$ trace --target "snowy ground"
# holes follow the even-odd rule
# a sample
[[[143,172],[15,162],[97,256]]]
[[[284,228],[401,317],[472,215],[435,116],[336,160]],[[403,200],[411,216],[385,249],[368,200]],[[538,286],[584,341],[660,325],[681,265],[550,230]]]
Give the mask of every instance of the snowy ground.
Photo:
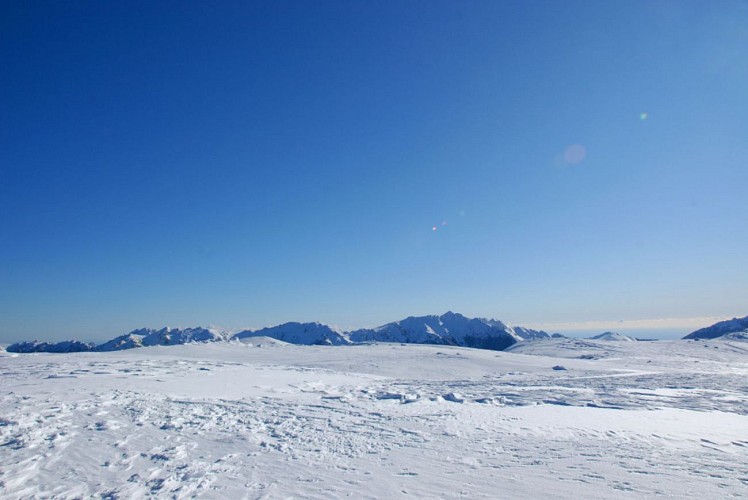
[[[262,339],[249,342],[145,348],[109,353],[10,355],[0,351],[0,495],[4,498],[45,497],[136,498],[140,497],[263,498],[355,498],[428,497],[505,498],[550,496],[557,498],[635,498],[661,496],[715,498],[748,497],[748,342],[596,342],[569,339],[528,343],[506,352],[419,345],[373,345],[346,347],[293,346]]]

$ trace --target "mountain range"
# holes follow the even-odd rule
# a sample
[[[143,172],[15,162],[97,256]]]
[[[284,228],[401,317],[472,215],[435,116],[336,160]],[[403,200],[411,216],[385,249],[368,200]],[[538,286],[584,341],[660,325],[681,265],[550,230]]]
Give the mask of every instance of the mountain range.
[[[137,329],[98,345],[73,341],[54,343],[35,341],[15,343],[7,347],[7,351],[20,353],[43,352],[60,352],[111,351],[160,345],[174,345],[195,342],[207,342],[237,340],[259,337],[268,337],[293,344],[306,345],[346,345],[367,342],[389,342],[450,345],[502,350],[520,341],[551,338],[547,332],[521,327],[510,327],[498,320],[479,318],[469,318],[450,311],[440,316],[434,315],[411,317],[370,329],[361,329],[348,332],[341,331],[320,323],[305,323],[291,322],[276,326],[254,330],[245,330],[233,334],[214,329],[200,327],[183,329],[162,328],[157,330],[147,328]]]
[[[237,341],[258,337],[267,337],[297,345],[346,345],[369,342],[388,342],[422,344],[450,345],[495,350],[503,350],[519,342],[547,339],[561,335],[522,327],[511,327],[496,319],[470,318],[450,311],[442,315],[413,316],[377,327],[344,332],[320,323],[305,323],[291,322],[272,327],[231,333],[211,328],[196,327],[183,329],[166,327],[161,329],[137,329],[98,345],[73,340],[55,343],[42,342],[37,340],[16,343],[5,348],[9,352],[23,353],[44,352],[60,353],[93,351],[97,352],[123,350],[141,347],[175,345],[196,342]],[[709,339],[722,338],[734,340],[748,340],[748,316],[717,323],[689,334],[685,339]],[[634,341],[634,338],[612,332],[606,332],[591,338],[595,340]]]

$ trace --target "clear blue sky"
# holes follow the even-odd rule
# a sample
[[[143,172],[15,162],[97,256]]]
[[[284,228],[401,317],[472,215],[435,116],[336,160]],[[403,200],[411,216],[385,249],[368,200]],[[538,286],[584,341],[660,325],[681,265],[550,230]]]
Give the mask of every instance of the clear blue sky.
[[[489,316],[516,324],[684,318],[748,314],[748,3],[729,1],[307,2],[1,2],[0,17],[0,339],[108,338],[142,325],[260,327],[292,320],[316,320],[345,327],[372,326],[407,316],[455,310],[471,316]]]

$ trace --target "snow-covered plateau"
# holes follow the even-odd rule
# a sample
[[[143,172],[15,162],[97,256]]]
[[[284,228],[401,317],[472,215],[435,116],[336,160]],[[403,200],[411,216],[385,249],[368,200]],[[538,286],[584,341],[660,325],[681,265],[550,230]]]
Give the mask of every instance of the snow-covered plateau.
[[[630,342],[560,339],[519,342],[504,352],[440,345],[371,344],[347,346],[299,346],[264,337],[248,337],[238,341],[147,347],[119,351],[60,354],[16,354],[0,351],[0,498],[325,498],[391,498],[409,496],[432,498],[617,498],[676,497],[723,498],[748,496],[748,343],[738,340]]]

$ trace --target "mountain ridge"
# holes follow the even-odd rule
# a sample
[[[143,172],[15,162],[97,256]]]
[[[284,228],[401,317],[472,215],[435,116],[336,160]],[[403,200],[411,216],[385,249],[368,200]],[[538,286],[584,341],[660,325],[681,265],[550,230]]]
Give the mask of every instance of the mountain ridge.
[[[615,332],[608,331],[588,338],[591,340],[614,341],[637,341],[637,339],[633,337],[625,335]]]
[[[450,311],[441,315],[411,316],[402,320],[388,323],[375,328],[361,329],[345,332],[318,322],[291,322],[255,330],[245,330],[232,334],[215,329],[199,327],[182,329],[165,327],[160,329],[140,328],[97,345],[71,341],[58,344],[38,341],[20,342],[7,347],[8,352],[28,353],[37,352],[105,352],[153,346],[177,345],[186,343],[240,340],[256,337],[267,337],[298,345],[348,345],[365,342],[389,342],[462,346],[494,350],[503,350],[520,341],[550,338],[547,332],[521,327],[510,327],[498,320],[482,318],[469,318],[460,314]]]
[[[716,323],[710,326],[695,331],[682,338],[687,339],[712,339],[724,337],[731,334],[748,333],[748,316],[740,318],[734,318]]]
[[[56,343],[36,340],[19,342],[6,346],[5,351],[13,353],[31,353],[40,352],[59,353],[116,351],[144,347],[241,340],[257,337],[266,337],[297,345],[322,345],[337,346],[371,342],[388,342],[460,346],[492,350],[504,350],[513,345],[522,342],[554,338],[560,335],[518,326],[511,327],[498,320],[483,318],[471,318],[449,311],[441,315],[412,316],[373,328],[364,328],[346,332],[318,322],[289,322],[270,327],[233,333],[212,328],[196,327],[183,329],[166,327],[158,329],[140,328],[98,344],[70,340]],[[748,339],[748,316],[719,322],[686,335],[683,339],[710,339],[741,340]],[[591,339],[606,340],[633,341],[638,339],[611,332],[606,332]]]

